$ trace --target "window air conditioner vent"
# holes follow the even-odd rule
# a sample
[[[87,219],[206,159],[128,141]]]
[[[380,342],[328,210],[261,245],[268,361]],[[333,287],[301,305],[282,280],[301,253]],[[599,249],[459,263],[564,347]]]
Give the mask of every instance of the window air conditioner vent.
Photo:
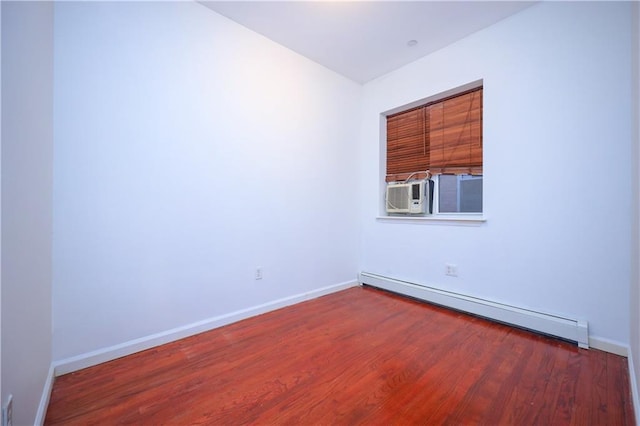
[[[423,214],[432,212],[432,202],[433,180],[421,180],[407,183],[388,183],[386,189],[386,212],[392,214],[398,213],[403,214]]]

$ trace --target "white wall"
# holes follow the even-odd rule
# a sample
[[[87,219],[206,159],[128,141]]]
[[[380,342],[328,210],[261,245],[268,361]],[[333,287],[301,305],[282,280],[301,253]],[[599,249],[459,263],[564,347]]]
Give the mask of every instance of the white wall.
[[[0,332],[2,328],[2,276],[1,272],[2,268],[2,249],[1,234],[2,212],[2,198],[1,194],[2,176],[2,158],[1,154],[2,140],[1,135],[0,137]],[[0,135],[2,131],[2,122],[1,118],[2,112],[2,104],[1,100],[2,94],[2,86],[1,82],[2,76],[2,60],[1,55],[2,33],[2,6],[0,3]],[[0,335],[0,407],[2,407],[5,402],[2,391],[2,339]]]
[[[631,38],[630,3],[542,3],[377,80],[365,85],[361,154],[364,195],[363,208],[362,270],[514,305],[588,319],[591,336],[628,345],[629,287],[631,275],[631,149]],[[382,202],[382,160],[380,152],[380,113],[479,79],[484,79],[484,211],[488,222],[478,227],[380,222],[375,220]],[[444,263],[458,264],[459,278],[445,277]]]
[[[2,401],[4,405],[9,394],[14,396],[13,425],[33,424],[51,363],[51,278],[52,186],[53,88],[52,83],[53,61],[53,4],[49,2],[2,2],[2,279]]]
[[[358,207],[354,197],[358,129],[352,122],[359,117],[362,87],[194,3],[59,3],[55,5],[55,46],[54,261],[54,360],[63,359],[296,294],[357,279]],[[254,269],[263,266],[264,280],[254,281]]]
[[[636,383],[636,393],[637,385],[640,381],[640,3],[635,2],[632,18],[634,22],[633,49],[633,70],[632,79],[634,87],[631,93],[633,100],[634,146],[635,150],[632,159],[634,163],[634,173],[632,182],[634,183],[632,196],[634,213],[633,217],[632,240],[632,270],[630,298],[630,357],[633,361],[633,370],[629,372],[632,377],[632,383]],[[640,408],[639,395],[635,394],[636,417]]]

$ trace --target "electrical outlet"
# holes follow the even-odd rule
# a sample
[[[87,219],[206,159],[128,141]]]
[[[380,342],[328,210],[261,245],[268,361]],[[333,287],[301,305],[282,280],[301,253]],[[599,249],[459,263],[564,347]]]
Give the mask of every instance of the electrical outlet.
[[[263,277],[263,271],[261,267],[257,267],[255,271],[255,280],[261,280]]]
[[[12,418],[13,416],[13,399],[12,395],[8,395],[7,402],[5,406],[3,406],[2,411],[2,426],[12,426],[13,424]]]
[[[458,265],[446,263],[448,264],[445,264],[445,275],[453,277],[457,277],[458,275],[458,271],[457,266]]]

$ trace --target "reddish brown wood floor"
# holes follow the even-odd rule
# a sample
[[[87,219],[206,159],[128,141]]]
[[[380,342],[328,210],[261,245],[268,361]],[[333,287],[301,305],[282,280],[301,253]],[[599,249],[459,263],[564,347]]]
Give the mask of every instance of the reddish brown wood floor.
[[[339,424],[562,425],[634,425],[626,358],[595,350],[583,350],[574,345],[368,288],[353,288],[237,323],[58,378],[54,385],[45,424],[232,424]]]

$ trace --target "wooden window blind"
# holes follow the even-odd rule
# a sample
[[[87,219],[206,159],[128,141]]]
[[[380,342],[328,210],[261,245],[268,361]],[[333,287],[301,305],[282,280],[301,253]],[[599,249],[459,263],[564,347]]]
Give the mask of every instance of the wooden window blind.
[[[387,168],[386,181],[403,181],[414,175],[418,176],[428,170],[432,174],[482,174],[482,104],[483,88],[477,88],[469,91],[398,113],[387,117]]]

